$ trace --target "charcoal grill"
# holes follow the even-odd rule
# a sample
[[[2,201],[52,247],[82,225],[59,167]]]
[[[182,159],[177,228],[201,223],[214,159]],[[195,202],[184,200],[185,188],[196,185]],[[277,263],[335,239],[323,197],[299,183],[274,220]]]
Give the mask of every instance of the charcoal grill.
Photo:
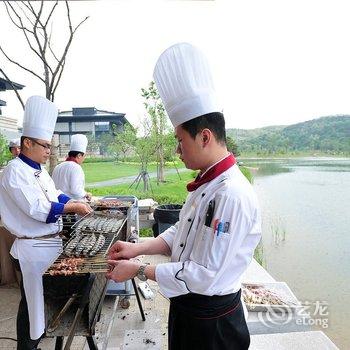
[[[99,318],[106,292],[107,281],[105,275],[107,266],[105,258],[110,246],[117,240],[129,241],[135,239],[135,227],[138,231],[138,212],[136,197],[131,203],[130,196],[124,206],[112,208],[94,208],[94,211],[76,222],[72,227],[71,237],[65,246],[73,239],[78,230],[89,219],[101,217],[123,220],[117,232],[107,232],[97,228],[90,228],[89,232],[104,234],[106,241],[101,250],[94,257],[86,257],[75,272],[69,275],[52,275],[53,264],[43,276],[46,329],[46,336],[56,337],[55,350],[63,349],[63,339],[68,337],[63,350],[70,349],[74,336],[86,336],[90,350],[98,350],[94,336],[95,332],[95,326]],[[145,318],[135,282],[132,281],[143,321]],[[66,256],[62,253],[54,263],[59,265]]]

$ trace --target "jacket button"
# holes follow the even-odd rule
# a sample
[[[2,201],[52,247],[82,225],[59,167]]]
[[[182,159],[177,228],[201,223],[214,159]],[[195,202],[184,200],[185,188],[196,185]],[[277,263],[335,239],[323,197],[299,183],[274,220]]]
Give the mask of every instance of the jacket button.
[[[182,243],[181,242],[180,247],[183,247],[185,245]]]
[[[188,222],[191,222],[192,219],[190,218],[189,217]]]

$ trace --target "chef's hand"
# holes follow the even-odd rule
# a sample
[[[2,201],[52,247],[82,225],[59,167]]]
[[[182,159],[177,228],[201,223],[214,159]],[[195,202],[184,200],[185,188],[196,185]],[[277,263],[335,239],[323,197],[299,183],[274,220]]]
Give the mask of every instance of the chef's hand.
[[[91,201],[92,195],[91,193],[87,192],[85,196],[86,199],[89,203]]]
[[[64,213],[75,213],[79,215],[84,216],[92,212],[92,208],[87,204],[82,202],[67,202],[64,206]]]
[[[120,261],[112,260],[108,260],[108,264],[109,264],[111,269],[110,271],[106,273],[106,277],[115,281],[116,282],[123,282],[127,280],[135,277],[140,266],[140,263],[134,262],[136,261],[124,260],[118,260]]]
[[[108,258],[112,260],[130,259],[140,255],[138,251],[138,244],[136,243],[132,243],[121,241],[117,241],[110,249],[108,252]]]

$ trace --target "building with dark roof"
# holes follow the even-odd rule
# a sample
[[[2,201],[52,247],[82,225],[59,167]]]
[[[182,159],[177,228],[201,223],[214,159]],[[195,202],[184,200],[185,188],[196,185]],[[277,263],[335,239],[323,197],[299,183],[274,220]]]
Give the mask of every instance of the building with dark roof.
[[[129,123],[125,117],[125,113],[118,113],[99,110],[94,107],[83,107],[79,108],[73,108],[72,111],[63,111],[59,113],[56,124],[54,133],[58,135],[59,139],[59,143],[70,143],[71,135],[79,133],[88,135],[92,135],[97,139],[104,133],[109,133],[111,134],[115,131],[123,131],[125,123]]]
[[[0,130],[1,134],[5,136],[8,139],[19,137],[19,132],[17,123],[17,119],[7,116],[4,115],[2,111],[2,107],[5,107],[7,105],[6,101],[0,99]],[[10,81],[6,79],[0,78],[0,92],[6,91],[9,90],[15,90],[13,89],[20,90],[22,89],[26,86]]]
[[[71,136],[78,133],[87,135],[88,136],[93,136],[96,141],[104,134],[112,134],[119,131],[120,132],[124,130],[124,125],[128,123],[124,113],[118,113],[99,110],[94,107],[80,107],[78,108],[74,108],[70,111],[63,111],[59,113],[56,124],[54,133],[58,138],[57,142],[61,145],[60,150],[63,149],[70,144]]]

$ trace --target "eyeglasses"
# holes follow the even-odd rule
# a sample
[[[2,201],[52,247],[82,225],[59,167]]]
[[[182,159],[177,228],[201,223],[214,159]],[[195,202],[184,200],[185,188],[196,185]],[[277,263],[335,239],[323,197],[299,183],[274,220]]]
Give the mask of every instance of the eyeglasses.
[[[27,138],[36,144],[41,146],[42,147],[47,150],[50,150],[51,148],[51,144],[43,144],[32,138]]]

